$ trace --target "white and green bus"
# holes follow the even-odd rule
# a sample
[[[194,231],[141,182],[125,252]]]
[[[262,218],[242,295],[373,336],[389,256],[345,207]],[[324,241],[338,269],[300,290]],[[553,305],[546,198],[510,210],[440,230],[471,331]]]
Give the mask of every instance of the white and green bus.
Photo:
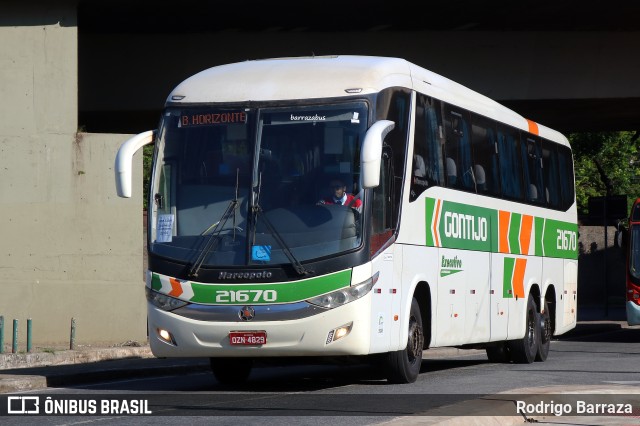
[[[577,224],[572,155],[567,139],[558,132],[524,118],[496,102],[446,78],[397,57],[330,56],[247,61],[214,67],[186,79],[169,94],[157,131],[143,132],[122,144],[115,165],[118,195],[131,196],[131,156],[144,144],[156,142],[149,197],[147,297],[150,347],[156,357],[209,357],[215,377],[225,383],[246,380],[256,359],[298,357],[359,358],[383,363],[389,382],[405,383],[417,380],[424,350],[436,347],[484,348],[493,362],[529,363],[547,359],[551,337],[572,329],[576,323],[577,273]]]

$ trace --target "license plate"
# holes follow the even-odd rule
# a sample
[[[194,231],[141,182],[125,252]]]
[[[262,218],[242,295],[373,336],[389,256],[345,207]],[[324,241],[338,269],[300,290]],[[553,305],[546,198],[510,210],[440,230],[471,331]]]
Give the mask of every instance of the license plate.
[[[267,335],[266,331],[233,331],[229,333],[229,340],[231,345],[244,346],[255,346],[262,345],[266,344],[267,340]]]

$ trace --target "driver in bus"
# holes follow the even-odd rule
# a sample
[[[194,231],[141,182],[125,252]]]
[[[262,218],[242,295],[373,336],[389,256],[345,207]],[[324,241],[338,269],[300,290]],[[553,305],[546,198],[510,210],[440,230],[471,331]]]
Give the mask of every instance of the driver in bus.
[[[362,203],[359,197],[355,197],[355,196],[347,192],[345,183],[338,179],[333,179],[330,183],[330,188],[333,194],[332,196],[325,198],[320,200],[317,204],[336,204],[345,205],[353,208],[359,212],[361,211]]]

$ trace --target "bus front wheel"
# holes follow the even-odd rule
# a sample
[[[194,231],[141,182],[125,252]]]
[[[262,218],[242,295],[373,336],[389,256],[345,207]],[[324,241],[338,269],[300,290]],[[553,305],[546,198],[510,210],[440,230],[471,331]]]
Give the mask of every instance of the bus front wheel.
[[[246,381],[252,369],[253,361],[251,358],[210,358],[210,363],[213,374],[216,380],[222,384],[227,385],[236,384],[240,384]]]
[[[424,339],[422,321],[419,304],[415,298],[413,298],[410,311],[408,337],[407,346],[403,350],[389,353],[387,361],[387,378],[388,382],[402,384],[416,382],[420,371],[422,359]]]

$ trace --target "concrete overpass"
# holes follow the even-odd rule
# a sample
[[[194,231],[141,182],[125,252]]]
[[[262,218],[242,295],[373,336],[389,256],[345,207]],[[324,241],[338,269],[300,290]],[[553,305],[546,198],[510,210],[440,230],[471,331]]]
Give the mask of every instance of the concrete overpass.
[[[495,6],[469,1],[425,2],[420,8],[410,3],[383,1],[367,2],[278,2],[267,6],[261,1],[203,3],[198,1],[158,2],[80,1],[78,12],[79,51],[79,124],[100,131],[137,131],[155,124],[166,95],[181,80],[198,71],[222,63],[267,57],[334,54],[361,54],[403,57],[426,68],[444,75],[493,98],[528,117],[564,132],[595,130],[636,130],[640,128],[640,54],[640,3],[616,0],[603,5],[585,6],[584,1],[529,2]],[[122,117],[122,110],[127,110],[127,120]]]

